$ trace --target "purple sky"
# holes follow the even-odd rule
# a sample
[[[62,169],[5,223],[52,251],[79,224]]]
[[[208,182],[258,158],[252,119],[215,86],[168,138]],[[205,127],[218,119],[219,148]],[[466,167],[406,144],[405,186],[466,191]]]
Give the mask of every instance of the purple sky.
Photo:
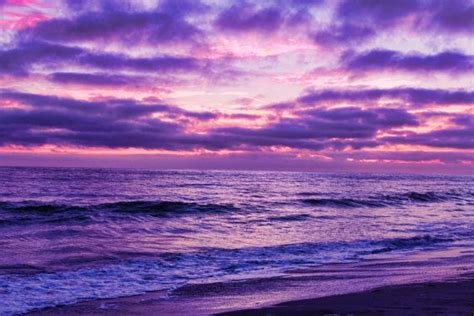
[[[474,60],[472,38],[474,27],[474,0],[350,0],[174,1],[2,0],[0,8],[0,165],[239,169],[451,173],[474,174]]]

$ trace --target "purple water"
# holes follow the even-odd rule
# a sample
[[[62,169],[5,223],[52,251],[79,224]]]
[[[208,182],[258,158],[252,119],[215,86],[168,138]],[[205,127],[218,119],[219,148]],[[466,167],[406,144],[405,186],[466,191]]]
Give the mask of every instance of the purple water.
[[[474,176],[437,176],[370,174],[341,174],[211,171],[169,171],[98,169],[0,168],[0,315],[10,315],[59,304],[68,304],[84,300],[133,295],[155,290],[171,291],[188,284],[236,280],[283,275],[289,270],[322,264],[360,261],[375,255],[379,257],[409,251],[471,247],[474,241]]]

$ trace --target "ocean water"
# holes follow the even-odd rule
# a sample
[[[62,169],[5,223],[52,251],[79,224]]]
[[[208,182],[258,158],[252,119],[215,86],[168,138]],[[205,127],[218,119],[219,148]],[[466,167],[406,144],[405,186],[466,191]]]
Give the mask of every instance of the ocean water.
[[[94,299],[127,296],[157,290],[170,292],[185,285],[278,276],[293,268],[301,268],[324,264],[361,261],[372,256],[388,256],[407,252],[474,246],[474,176],[428,176],[414,175],[212,171],[169,171],[105,169],[29,168],[2,168],[0,173],[0,315],[9,315],[46,307]]]

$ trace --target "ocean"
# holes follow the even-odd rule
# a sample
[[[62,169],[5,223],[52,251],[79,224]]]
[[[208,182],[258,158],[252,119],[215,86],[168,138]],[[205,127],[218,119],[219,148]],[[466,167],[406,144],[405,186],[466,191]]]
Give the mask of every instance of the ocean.
[[[474,176],[312,173],[308,172],[199,171],[167,171],[128,169],[38,168],[19,168],[1,167],[0,175],[0,315],[11,315],[62,304],[71,304],[82,301],[135,295],[151,291],[170,293],[187,285],[282,276],[290,270],[336,263],[352,262],[416,252],[470,248],[474,245]]]

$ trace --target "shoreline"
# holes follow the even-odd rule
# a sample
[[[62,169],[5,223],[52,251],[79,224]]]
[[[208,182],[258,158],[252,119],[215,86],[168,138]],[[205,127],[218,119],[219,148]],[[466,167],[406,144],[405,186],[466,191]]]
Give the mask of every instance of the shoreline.
[[[222,316],[289,315],[407,315],[474,315],[474,275],[468,280],[453,282],[440,282],[397,285],[378,288],[367,291],[311,299],[291,301],[256,309],[239,310],[215,314]]]
[[[219,282],[207,284],[190,284],[170,292],[153,292],[125,297],[85,301],[69,305],[51,307],[26,313],[30,315],[114,315],[118,314],[149,315],[284,315],[292,314],[305,315],[344,314],[381,314],[394,315],[409,311],[420,315],[432,313],[470,315],[474,312],[474,252],[468,250],[458,251],[405,254],[396,257],[380,259],[371,259],[356,263],[338,263],[327,265],[286,271],[285,276],[246,280],[235,282]],[[444,302],[441,306],[437,301]]]

